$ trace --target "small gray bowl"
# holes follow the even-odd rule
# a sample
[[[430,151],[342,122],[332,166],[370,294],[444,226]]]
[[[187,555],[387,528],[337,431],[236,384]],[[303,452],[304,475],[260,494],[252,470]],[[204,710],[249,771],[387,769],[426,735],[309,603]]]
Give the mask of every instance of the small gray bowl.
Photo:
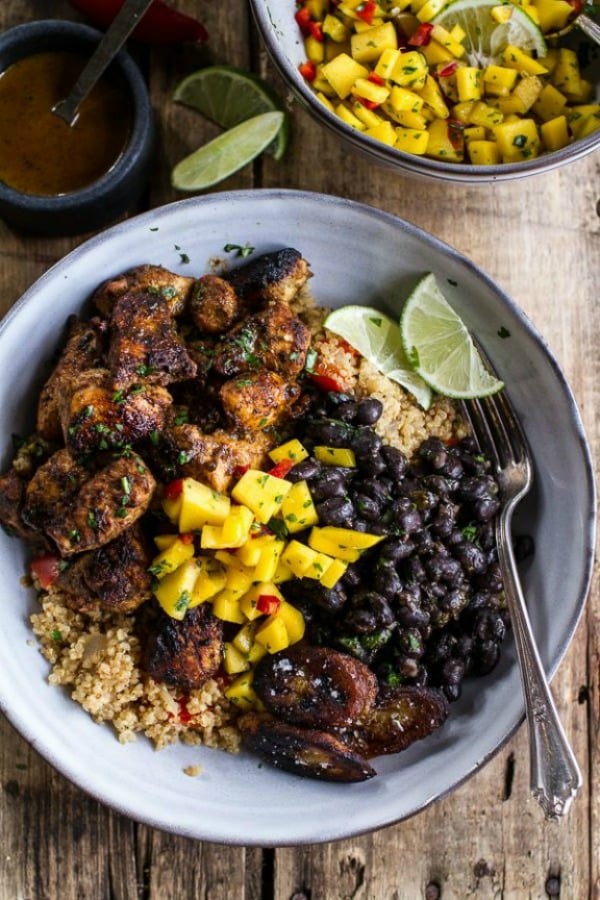
[[[111,65],[118,70],[130,92],[133,112],[131,133],[127,145],[110,170],[97,180],[84,188],[58,196],[43,196],[28,194],[15,190],[0,181],[0,217],[10,225],[23,231],[54,236],[77,234],[99,229],[113,221],[134,205],[146,185],[153,153],[154,129],[152,109],[143,76],[137,66],[128,54],[122,51]],[[43,20],[13,27],[0,36],[0,72],[22,59],[37,53],[60,50],[80,51],[87,56],[91,55],[102,36],[100,32],[81,24],[60,20]]]

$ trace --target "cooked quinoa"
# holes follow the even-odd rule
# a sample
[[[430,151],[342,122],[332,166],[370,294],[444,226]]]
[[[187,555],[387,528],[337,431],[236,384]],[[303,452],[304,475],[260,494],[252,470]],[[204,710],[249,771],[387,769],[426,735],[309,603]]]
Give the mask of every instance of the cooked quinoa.
[[[235,724],[237,709],[224,695],[219,679],[210,679],[202,687],[186,693],[153,680],[141,669],[141,650],[133,616],[99,610],[84,614],[70,608],[60,590],[53,587],[39,593],[41,611],[31,616],[32,629],[39,640],[41,652],[50,664],[49,683],[66,687],[72,696],[98,723],[111,723],[121,744],[126,743],[143,734],[159,749],[179,741],[238,752],[240,736]],[[401,386],[389,380],[337,338],[326,333],[322,324],[327,311],[317,307],[305,290],[292,306],[309,327],[313,336],[313,346],[323,363],[335,370],[338,382],[345,392],[378,398],[383,405],[383,413],[376,426],[376,431],[385,441],[411,456],[427,436],[436,436],[443,440],[462,437],[466,432],[453,401],[437,397],[428,411],[423,411]],[[189,767],[185,772],[190,775],[199,775],[200,767]]]

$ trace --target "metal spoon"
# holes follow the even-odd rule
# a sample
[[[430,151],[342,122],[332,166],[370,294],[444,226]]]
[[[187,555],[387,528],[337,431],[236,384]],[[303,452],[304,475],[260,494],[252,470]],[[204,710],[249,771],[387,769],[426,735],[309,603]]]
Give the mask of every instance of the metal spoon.
[[[581,13],[569,21],[565,27],[555,32],[545,35],[546,39],[558,37],[568,34],[574,27],[578,27],[585,35],[600,46],[600,26],[586,14]]]
[[[95,85],[153,1],[154,0],[126,0],[121,8],[87,64],[69,95],[54,106],[52,112],[63,119],[71,127],[77,119],[79,107]]]

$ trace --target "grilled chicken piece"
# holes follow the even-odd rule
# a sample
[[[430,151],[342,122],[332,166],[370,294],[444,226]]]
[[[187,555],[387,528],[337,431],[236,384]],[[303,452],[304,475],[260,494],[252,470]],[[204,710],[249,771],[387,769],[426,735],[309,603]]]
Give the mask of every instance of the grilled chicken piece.
[[[100,607],[116,612],[125,613],[135,610],[151,596],[151,577],[147,571],[152,555],[147,551],[140,525],[135,525],[102,547],[86,553],[75,559],[59,577],[58,585],[65,594],[69,606],[79,611],[89,613]]]
[[[62,436],[59,412],[59,404],[62,396],[81,375],[86,370],[100,365],[102,346],[100,331],[89,322],[82,322],[73,316],[68,321],[69,336],[65,347],[54,370],[41,391],[38,403],[37,420],[37,430],[44,439],[55,441],[60,440]]]
[[[162,429],[168,411],[172,404],[172,397],[166,389],[160,386],[140,383],[127,389],[114,391],[111,373],[104,369],[93,369],[83,373],[71,392],[65,392],[60,403],[60,414],[65,443],[76,454],[121,447],[125,444],[133,444],[154,431]]]
[[[15,469],[11,467],[5,473],[0,476],[0,524],[8,533],[29,540],[33,535],[33,530],[20,518],[25,496],[26,482],[18,474]]]
[[[95,292],[92,299],[101,313],[109,319],[117,299],[126,293],[142,292],[158,294],[164,298],[168,305],[172,315],[180,315],[185,310],[189,294],[194,282],[193,278],[178,275],[160,266],[152,265],[140,265],[103,283]]]
[[[140,518],[150,503],[155,486],[154,478],[141,458],[134,453],[127,457],[121,457],[93,475],[71,499],[68,504],[64,504],[46,531],[57,545],[60,555],[64,557],[99,547],[113,540]]]
[[[442,725],[448,715],[448,704],[442,691],[430,688],[410,686],[403,686],[396,688],[386,688],[372,709],[351,727],[338,734],[347,746],[356,752],[370,758],[380,755],[400,752],[416,741],[422,739]]]
[[[27,485],[23,507],[21,514],[24,522],[35,529],[46,529],[60,513],[61,508],[74,496],[89,477],[89,472],[75,461],[67,449],[63,449],[56,451],[36,472]]]
[[[352,751],[336,737],[323,731],[302,728],[280,721],[265,713],[247,713],[239,718],[237,723],[240,729],[244,746],[276,767],[297,775],[331,781],[350,783],[364,781],[377,774],[367,761]]]
[[[215,275],[204,275],[197,280],[192,290],[189,308],[192,320],[200,331],[212,334],[220,334],[230,329],[241,316],[243,311],[242,304],[231,284],[223,278]]]
[[[328,648],[297,645],[273,656],[265,657],[256,667],[253,686],[258,696],[265,706],[267,711],[289,722],[318,729],[350,725],[367,714],[374,706],[377,693],[377,680],[369,668],[353,657]]]
[[[145,666],[149,674],[156,680],[188,690],[199,687],[216,673],[221,663],[223,643],[223,623],[212,614],[210,604],[206,603],[187,611],[183,621],[176,620],[162,612],[158,621],[147,642]]]
[[[226,492],[233,482],[245,468],[261,468],[265,461],[267,451],[275,445],[272,438],[260,432],[253,434],[251,439],[235,438],[223,431],[216,431],[209,435],[199,433],[199,449],[197,454],[181,467],[179,475],[192,477],[208,484],[218,492]]]
[[[220,398],[226,414],[231,420],[233,425],[247,431],[258,431],[276,423],[279,419],[300,396],[302,388],[296,383],[286,381],[275,372],[263,371],[257,374],[249,374],[225,382],[220,389]]]
[[[307,351],[310,344],[310,331],[292,312],[286,303],[274,301],[263,310],[244,319],[226,335],[217,351],[213,364],[215,371],[224,376],[230,377],[260,369],[265,369],[277,372],[286,377],[293,377],[299,374],[304,367]]]
[[[259,256],[229,273],[226,278],[234,288],[237,295],[247,306],[256,307],[270,301],[290,302],[311,275],[308,264],[296,249],[286,248],[281,250]]]
[[[137,292],[123,294],[115,303],[111,320],[109,355],[109,365],[117,388],[123,389],[139,383],[142,378],[147,383],[166,385],[172,382],[193,378],[196,373],[196,366],[179,336],[167,301],[159,294]]]

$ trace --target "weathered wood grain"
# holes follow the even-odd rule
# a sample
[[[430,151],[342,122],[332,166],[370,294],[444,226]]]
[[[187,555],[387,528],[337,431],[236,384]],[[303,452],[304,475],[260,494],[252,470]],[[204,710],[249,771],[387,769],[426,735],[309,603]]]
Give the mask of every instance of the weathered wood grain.
[[[318,846],[261,851],[195,842],[158,832],[124,818],[82,794],[38,757],[4,720],[0,721],[0,900],[60,900],[110,898],[241,900],[461,900],[469,897],[512,900],[560,896],[564,900],[600,897],[600,601],[597,576],[587,610],[552,686],[587,782],[564,824],[545,823],[538,807],[528,796],[527,740],[523,727],[491,763],[458,790],[413,819],[355,839]],[[456,187],[402,178],[350,153],[292,103],[293,141],[285,160],[278,163],[267,157],[223,183],[219,189],[283,186],[332,193],[376,205],[422,226],[472,258],[522,306],[556,354],[572,387],[595,453],[600,449],[600,217],[600,160],[597,154],[566,169],[513,184]],[[177,7],[200,14],[212,34],[208,47],[135,52],[147,70],[160,134],[153,180],[143,204],[152,206],[178,199],[169,186],[169,170],[176,161],[216,133],[214,126],[169,100],[179,78],[210,61],[260,70],[281,88],[254,35],[247,8],[237,0],[179,0]],[[36,278],[81,239],[55,240],[19,236],[0,223],[0,313],[4,313]],[[0,7],[0,28],[33,18],[77,16],[65,2],[6,0]]]

